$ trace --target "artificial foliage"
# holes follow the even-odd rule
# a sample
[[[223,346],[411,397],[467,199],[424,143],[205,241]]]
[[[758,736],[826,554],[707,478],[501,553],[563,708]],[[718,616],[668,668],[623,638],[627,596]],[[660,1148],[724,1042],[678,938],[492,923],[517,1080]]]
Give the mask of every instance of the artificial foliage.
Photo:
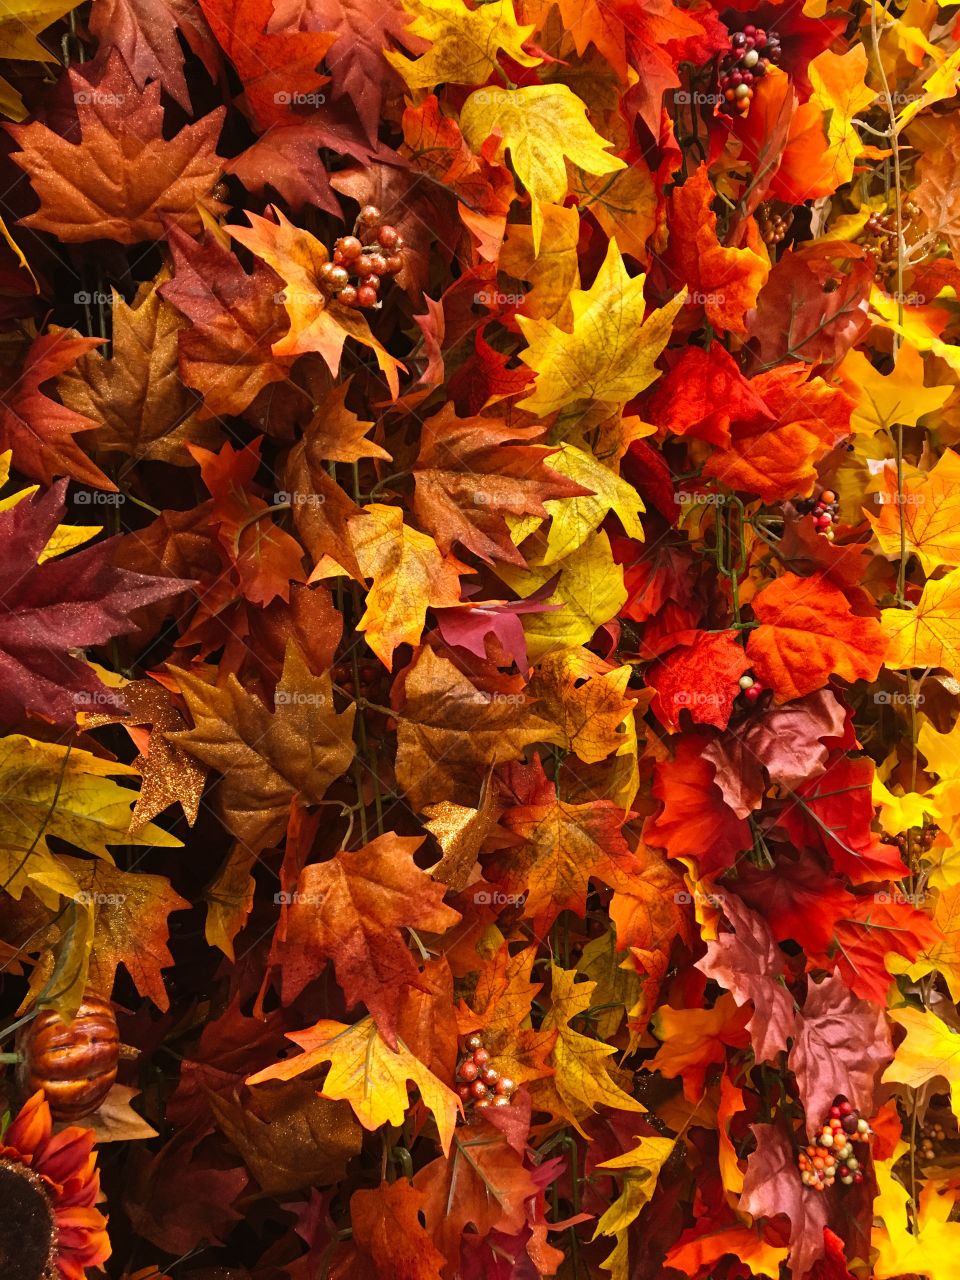
[[[956,1280],[960,1251],[960,6],[927,0],[48,0],[8,0],[0,14],[0,1269],[2,1280],[744,1280]]]

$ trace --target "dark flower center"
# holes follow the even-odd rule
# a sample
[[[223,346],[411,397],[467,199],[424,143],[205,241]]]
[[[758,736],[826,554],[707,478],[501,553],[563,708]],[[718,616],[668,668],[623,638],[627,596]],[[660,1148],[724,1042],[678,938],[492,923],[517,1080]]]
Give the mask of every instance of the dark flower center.
[[[53,1209],[40,1178],[25,1165],[0,1159],[0,1275],[5,1280],[54,1280],[57,1232]]]

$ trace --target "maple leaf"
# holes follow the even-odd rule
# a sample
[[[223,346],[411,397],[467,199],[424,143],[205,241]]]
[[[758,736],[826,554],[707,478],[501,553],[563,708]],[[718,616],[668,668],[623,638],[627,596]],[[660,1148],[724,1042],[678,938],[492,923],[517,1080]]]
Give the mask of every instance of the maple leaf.
[[[210,520],[226,558],[236,570],[244,595],[254,603],[264,605],[278,596],[285,600],[289,598],[291,580],[302,580],[302,547],[269,518],[269,505],[250,491],[250,485],[260,465],[259,440],[237,452],[228,441],[217,454],[193,445],[189,446],[190,453],[200,467],[201,476],[213,499]]]
[[[724,915],[733,926],[734,933],[719,934],[715,940],[707,942],[706,956],[697,962],[697,968],[733,994],[738,1004],[751,1001],[755,1012],[746,1027],[750,1032],[755,1058],[758,1062],[774,1060],[795,1033],[796,1016],[793,999],[783,982],[784,958],[766,922],[734,896],[723,894],[720,899]]]
[[[825,686],[833,674],[849,681],[876,679],[887,648],[880,625],[875,618],[855,615],[845,594],[820,573],[804,579],[788,572],[769,585],[753,602],[754,612],[760,624],[748,637],[747,653],[760,680],[775,691],[776,700],[781,703],[798,698]]]
[[[332,33],[336,38],[324,57],[324,63],[330,74],[333,97],[350,103],[359,118],[369,140],[375,144],[384,96],[399,82],[391,73],[383,52],[389,43],[403,44],[406,13],[399,3],[373,3],[369,0],[276,0],[269,29],[283,32],[293,30]]]
[[[432,1237],[420,1220],[426,1206],[426,1194],[401,1178],[392,1184],[384,1182],[378,1189],[355,1191],[350,1201],[350,1218],[353,1228],[353,1238],[368,1264],[378,1276],[387,1274],[408,1276],[411,1280],[440,1280],[444,1258],[434,1245]]]
[[[433,93],[417,106],[407,106],[402,117],[404,141],[403,154],[408,156],[412,168],[451,190],[472,210],[478,210],[495,217],[505,216],[515,193],[512,177],[502,165],[495,165],[470,150],[455,119],[442,113],[438,98]],[[550,211],[559,214],[565,212],[549,206]],[[505,269],[509,269],[502,255],[501,261]],[[424,298],[429,308],[432,300]]]
[[[519,757],[525,747],[551,733],[552,726],[534,714],[524,698],[500,701],[482,692],[448,660],[424,646],[404,681],[405,698],[398,730],[397,779],[415,809],[443,800],[469,804],[477,799],[486,770]]]
[[[519,839],[518,847],[511,848],[505,858],[488,866],[488,874],[505,892],[522,900],[524,916],[532,921],[538,937],[544,935],[562,910],[569,909],[581,916],[585,915],[588,883],[593,876],[609,884],[618,884],[629,877],[634,863],[621,829],[626,815],[608,800],[595,800],[583,805],[569,804],[558,797],[537,759],[532,802],[508,809],[501,819],[501,825]]]
[[[396,1048],[396,1023],[403,986],[419,986],[419,972],[401,930],[407,927],[440,934],[460,920],[458,913],[443,905],[444,888],[415,866],[412,856],[423,840],[399,837],[389,832],[355,852],[339,852],[333,859],[303,868],[287,914],[283,944],[279,950],[285,1000],[288,1004],[330,959],[349,1006],[363,1001],[390,1047]]]
[[[740,1208],[754,1217],[774,1218],[784,1214],[790,1219],[789,1266],[799,1275],[805,1275],[824,1253],[824,1233],[828,1212],[823,1196],[810,1195],[799,1179],[794,1145],[780,1127],[770,1124],[757,1124],[749,1126],[757,1142],[757,1149],[748,1157]]]
[[[175,892],[166,877],[122,870],[102,860],[92,861],[63,856],[58,860],[71,874],[79,887],[79,900],[88,904],[92,917],[92,935],[86,986],[108,1000],[113,992],[118,965],[123,965],[140,994],[149,998],[163,1011],[169,1008],[169,999],[161,971],[175,963],[168,947],[168,914],[190,908],[190,902]]]
[[[652,707],[668,729],[674,732],[679,728],[680,712],[686,708],[696,723],[711,724],[721,729],[727,727],[739,689],[738,680],[750,667],[751,663],[734,632],[697,632],[691,638],[689,644],[673,650],[667,657],[646,672],[645,682],[657,692]]]
[[[770,268],[764,257],[753,248],[734,248],[721,246],[716,233],[717,219],[710,206],[716,195],[704,163],[682,186],[675,189],[668,204],[668,223],[670,238],[668,260],[694,300],[707,299],[702,304],[707,322],[718,330],[746,334],[745,318],[747,311],[756,306],[757,295],[766,281]]]
[[[615,1051],[614,1047],[575,1031],[569,1024],[589,1006],[596,984],[590,981],[578,982],[576,970],[565,970],[551,962],[551,1006],[543,1022],[543,1029],[557,1029],[557,1038],[550,1056],[555,1074],[548,1079],[536,1082],[531,1087],[536,1106],[565,1117],[580,1133],[584,1133],[583,1123],[598,1106],[608,1106],[624,1111],[643,1112],[645,1108],[616,1084],[609,1073],[607,1060]]]
[[[219,51],[196,0],[96,0],[91,9],[89,24],[91,33],[96,36],[101,51],[114,47],[120,52],[139,89],[143,90],[148,80],[157,80],[171,97],[188,112],[191,108],[190,95],[184,71],[184,54],[177,38],[179,32],[193,54],[200,59],[211,78],[216,78],[220,62]]]
[[[418,520],[434,537],[443,555],[450,554],[455,542],[490,563],[495,559],[525,567],[525,560],[512,541],[505,516],[546,518],[554,508],[546,500],[567,499],[589,491],[580,481],[553,465],[561,455],[538,443],[543,435],[541,427],[518,428],[484,417],[459,418],[449,404],[440,413],[422,423],[420,449],[414,470],[415,488],[413,508]]]
[[[893,370],[883,376],[863,352],[852,348],[836,370],[851,396],[858,402],[851,417],[851,429],[860,435],[873,436],[877,431],[890,429],[896,425],[916,426],[921,418],[942,408],[953,392],[950,386],[924,387],[925,367],[922,356],[910,342],[900,344]]]
[[[496,68],[496,59],[502,53],[522,66],[531,67],[539,64],[543,58],[526,52],[522,46],[535,27],[517,25],[512,0],[494,0],[472,11],[459,0],[405,0],[404,8],[412,20],[405,34],[430,41],[432,46],[427,53],[413,61],[389,51],[384,55],[391,66],[402,75],[411,89],[430,88],[443,82],[471,85],[484,83]]]
[[[652,1136],[637,1135],[638,1145],[631,1150],[599,1163],[597,1169],[611,1169],[624,1172],[623,1190],[619,1198],[610,1205],[597,1224],[595,1235],[617,1236],[617,1248],[603,1265],[607,1269],[617,1256],[628,1248],[627,1230],[654,1194],[662,1167],[674,1150],[676,1139]]]
[[[180,226],[170,225],[166,234],[175,269],[174,278],[161,285],[160,292],[191,324],[178,332],[179,367],[182,381],[202,394],[204,403],[201,413],[211,416],[228,416],[243,413],[265,386],[287,378],[288,362],[274,356],[272,347],[286,332],[288,321],[278,296],[282,289],[280,277],[257,259],[251,274],[246,273],[226,241],[207,228],[198,242],[190,238]]]
[[[330,784],[348,768],[355,752],[351,738],[355,709],[352,705],[340,714],[334,710],[331,675],[315,676],[308,668],[294,640],[287,645],[282,677],[275,690],[273,713],[231,673],[221,685],[210,684],[201,674],[174,669],[175,676],[194,721],[194,728],[168,734],[169,740],[223,775],[219,791],[226,827],[242,842],[256,851],[267,847],[284,831],[291,800],[297,795],[303,804],[319,803]]]
[[[960,569],[954,569],[940,578],[927,581],[917,604],[913,609],[887,608],[882,610],[881,618],[883,630],[888,642],[885,664],[892,669],[940,667],[953,674],[960,671],[960,607]]]
[[[201,208],[216,216],[226,207],[210,195],[223,165],[214,150],[226,109],[217,108],[197,123],[185,126],[171,142],[164,139],[159,82],[152,82],[140,93],[121,55],[114,48],[98,74],[73,68],[67,72],[79,123],[80,140],[73,142],[38,122],[7,127],[21,150],[11,157],[27,174],[40,201],[40,209],[21,220],[24,225],[51,233],[67,244],[107,239],[130,245],[164,238],[164,217],[174,218],[186,232],[201,229]]]
[[[572,317],[568,294],[581,285],[577,252],[580,226],[579,216],[575,210],[553,205],[545,205],[543,211],[544,222],[539,251],[534,251],[532,227],[513,225],[499,255],[500,268],[529,285],[518,310],[529,317],[553,319],[563,326]]]
[[[325,1098],[347,1100],[361,1124],[368,1130],[375,1130],[385,1123],[402,1124],[408,1103],[407,1082],[412,1080],[420,1092],[422,1100],[435,1117],[444,1154],[448,1155],[453,1137],[455,1120],[460,1108],[456,1094],[434,1075],[398,1040],[398,1050],[391,1049],[378,1031],[372,1018],[368,1017],[352,1026],[326,1020],[287,1036],[305,1052],[248,1076],[246,1083],[252,1085],[269,1080],[290,1080],[327,1062],[331,1065],[320,1092]]]
[[[892,1048],[883,1010],[852,995],[837,971],[818,984],[810,982],[804,1004],[800,1011],[794,1043],[788,1057],[788,1065],[796,1076],[800,1097],[805,1109],[808,1133],[812,1138],[818,1133],[838,1094],[849,1098],[853,1106],[868,1116],[875,1112],[875,1092],[879,1074],[892,1058]]]
[[[0,691],[0,718],[10,724],[26,712],[60,724],[73,725],[77,711],[96,705],[98,698],[110,698],[96,674],[74,651],[136,630],[130,611],[174,595],[190,584],[178,580],[150,577],[112,566],[113,540],[107,540],[68,555],[39,562],[63,515],[66,481],[60,481],[39,498],[25,500],[0,513],[0,536],[7,552],[0,573],[0,600],[4,606],[0,624],[0,669],[4,677]]]
[[[109,845],[177,847],[179,841],[150,822],[135,834],[130,831],[131,810],[137,794],[112,779],[137,777],[137,770],[123,763],[103,760],[80,748],[36,741],[14,733],[0,739],[0,778],[4,778],[2,815],[0,819],[0,870],[7,892],[18,900],[26,887],[44,904],[57,907],[60,895],[73,899],[80,889],[67,861],[51,852],[49,838],[63,840],[106,861],[110,861]]]
[[[645,824],[644,838],[651,844],[665,849],[670,857],[695,856],[703,874],[710,874],[720,869],[734,865],[738,855],[751,848],[753,842],[748,824],[724,803],[721,791],[716,782],[714,765],[703,756],[704,739],[689,734],[678,741],[674,759],[656,765],[653,794],[663,805],[662,811]]]
[[[529,346],[520,359],[538,374],[534,392],[519,405],[541,416],[588,398],[624,404],[645,389],[659,374],[653,364],[668,341],[673,321],[686,296],[684,291],[645,320],[644,276],[629,278],[615,240],[611,240],[603,263],[590,290],[574,290],[569,297],[573,317],[570,330],[561,329],[548,320],[517,316],[517,322]]]
[[[706,1074],[711,1065],[724,1060],[727,1045],[738,1047],[750,1042],[745,1026],[752,1020],[750,1007],[738,1008],[733,994],[722,994],[712,1009],[677,1009],[669,1005],[660,1006],[651,1022],[651,1028],[662,1042],[655,1056],[643,1065],[645,1070],[657,1071],[670,1080],[682,1076],[685,1096],[692,1101],[698,1101],[703,1093]]]
[[[957,486],[960,479],[960,455],[948,448],[929,472],[904,476],[899,487],[894,464],[886,464],[882,470],[880,487],[873,500],[881,505],[879,517],[864,509],[882,551],[890,558],[901,557],[901,535],[905,538],[905,551],[916,553],[925,574],[929,575],[942,566],[960,564],[960,535],[957,528],[960,505],[957,495]]]
[[[450,607],[460,602],[459,572],[466,567],[443,556],[433,539],[405,523],[402,509],[381,504],[369,504],[348,525],[351,544],[363,576],[373,579],[366,598],[366,609],[356,628],[364,633],[370,647],[388,668],[392,665],[394,651],[399,644],[417,645],[420,640],[428,607]]]
[[[551,469],[565,476],[583,492],[579,495],[548,500],[544,505],[551,518],[545,552],[539,561],[544,564],[552,564],[572,554],[585,544],[591,535],[610,512],[615,512],[627,534],[639,540],[643,540],[643,528],[638,516],[644,511],[643,503],[633,487],[597,459],[593,454],[564,442],[551,460]]]
[[[772,420],[773,416],[753,384],[745,378],[737,363],[721,344],[713,341],[707,350],[697,347],[686,347],[677,361],[657,383],[645,402],[645,414],[658,426],[679,436],[693,436],[719,446],[729,446],[731,442],[731,423],[736,420]]]
[[[56,387],[65,406],[86,418],[97,429],[96,451],[125,454],[132,459],[146,458],[190,466],[186,444],[210,445],[217,441],[217,428],[198,419],[199,398],[189,393],[178,378],[178,341],[183,325],[173,308],[163,301],[158,290],[162,277],[143,284],[129,307],[118,292],[113,292],[112,352],[109,360],[96,350],[88,351],[73,367],[60,374]]]
[[[893,1060],[886,1068],[882,1077],[884,1083],[898,1083],[917,1089],[935,1080],[946,1080],[950,1089],[952,1107],[955,1114],[960,1114],[960,1036],[930,1009],[917,1009],[911,1006],[889,1010],[889,1018],[907,1032],[906,1036],[897,1047]]]
[[[828,143],[824,159],[833,165],[832,179],[836,187],[851,180],[856,162],[865,148],[854,125],[856,117],[873,103],[878,94],[865,84],[867,69],[867,51],[863,45],[857,45],[841,55],[826,49],[809,63],[808,74],[813,90],[810,100],[823,110]]]
[[[668,1252],[664,1261],[664,1267],[680,1271],[689,1277],[698,1277],[704,1273],[709,1273],[723,1257],[732,1256],[748,1267],[753,1276],[767,1276],[771,1280],[778,1280],[782,1264],[786,1262],[789,1249],[768,1244],[757,1229],[744,1226],[731,1226],[700,1234],[697,1228],[683,1233],[677,1243]]]
[[[628,665],[613,669],[582,648],[545,656],[528,687],[528,693],[538,701],[538,713],[547,718],[556,726],[559,745],[586,763],[596,763],[624,747],[627,741],[623,723],[631,716],[635,704],[626,694],[632,669]]]
[[[251,228],[231,227],[230,234],[272,268],[284,282],[282,300],[290,322],[289,332],[272,344],[274,356],[292,356],[317,351],[335,376],[339,370],[344,344],[348,336],[372,349],[394,397],[398,389],[398,372],[404,368],[373,336],[365,319],[355,310],[330,299],[320,286],[318,272],[329,259],[328,251],[315,237],[288,221],[279,210],[274,210],[276,222],[248,212]]]
[[[588,173],[602,175],[625,169],[625,162],[606,151],[611,144],[595,131],[587,118],[587,106],[565,84],[533,85],[516,89],[485,88],[470,94],[460,113],[460,127],[468,144],[478,154],[491,134],[498,136],[497,157],[509,149],[511,164],[530,197],[533,251],[538,254],[544,225],[542,204],[561,204],[569,188],[564,158]]]
[[[271,32],[268,28],[273,16],[273,0],[198,0],[215,38],[235,67],[243,87],[243,100],[256,127],[261,131],[297,119],[291,106],[299,101],[309,101],[328,80],[316,70],[335,39],[335,34],[292,31]]]
[[[545,1061],[557,1039],[557,1029],[548,1027],[535,1030],[526,1025],[530,1019],[533,1001],[544,984],[531,982],[531,972],[535,959],[536,947],[526,947],[512,955],[505,944],[493,956],[482,962],[469,1006],[458,1005],[457,1018],[459,1028],[468,1033],[481,1030],[485,1044],[500,1065],[500,1070],[519,1084],[553,1075],[553,1068]]]

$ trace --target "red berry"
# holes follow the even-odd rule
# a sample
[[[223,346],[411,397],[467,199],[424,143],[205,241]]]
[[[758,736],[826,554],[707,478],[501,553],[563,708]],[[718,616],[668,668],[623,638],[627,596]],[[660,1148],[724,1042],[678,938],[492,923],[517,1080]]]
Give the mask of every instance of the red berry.
[[[830,1116],[834,1118],[839,1118],[841,1114],[840,1110],[838,1106],[833,1106],[830,1110]]]
[[[471,1096],[476,1099],[481,1099],[487,1097],[489,1091],[486,1085],[480,1080],[474,1080],[470,1087]]]
[[[479,1074],[479,1069],[476,1063],[469,1058],[460,1063],[457,1074],[460,1079],[468,1082],[476,1080]]]
[[[476,1109],[485,1109],[491,1106],[492,1102],[491,1098],[483,1098],[476,1100],[475,1105]]]
[[[366,274],[381,276],[386,272],[386,259],[384,255],[380,253],[373,253],[364,256],[366,257],[369,269]]]
[[[351,235],[337,239],[335,246],[335,250],[341,254],[344,260],[351,260],[359,257],[362,251],[362,244],[359,238]]]
[[[397,240],[400,238],[397,230],[393,225],[385,224],[379,229],[377,238],[379,243],[384,249],[393,250],[396,246]]]
[[[487,1065],[481,1069],[480,1076],[481,1080],[489,1087],[493,1088],[498,1082],[500,1077],[499,1073],[494,1067]]]
[[[854,1109],[852,1105],[849,1101],[845,1100],[839,1104],[839,1114],[842,1116],[846,1116],[853,1113]]]
[[[358,291],[353,285],[348,284],[339,291],[338,299],[343,305],[352,306],[356,304]]]
[[[516,1090],[516,1083],[510,1078],[502,1075],[496,1083],[496,1093],[500,1095],[510,1095]]]
[[[369,204],[362,207],[359,214],[359,221],[363,224],[369,226],[377,224],[381,218],[381,211],[376,205]]]
[[[457,1085],[457,1093],[462,1101],[467,1101],[470,1097],[470,1087],[466,1084]]]
[[[386,258],[386,264],[385,275],[395,275],[403,268],[403,259],[397,252]]]
[[[356,301],[356,305],[360,307],[369,307],[375,305],[377,301],[377,291],[364,283],[358,290],[357,288]]]
[[[363,282],[365,286],[373,289],[375,293],[379,291],[381,279],[378,275],[370,275]]]
[[[749,703],[753,704],[757,702],[763,692],[763,688],[757,684],[743,691],[743,698]]]
[[[490,1055],[488,1050],[481,1046],[474,1050],[473,1057],[474,1063],[479,1067],[487,1063],[490,1059]]]
[[[482,1046],[482,1038],[479,1033],[472,1033],[464,1039],[464,1048],[472,1052]]]

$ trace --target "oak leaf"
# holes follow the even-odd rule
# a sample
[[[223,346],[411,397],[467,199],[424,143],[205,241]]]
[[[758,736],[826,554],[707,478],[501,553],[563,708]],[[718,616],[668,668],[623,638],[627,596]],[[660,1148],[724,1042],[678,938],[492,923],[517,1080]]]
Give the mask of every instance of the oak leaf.
[[[216,217],[225,207],[210,194],[223,166],[214,150],[226,109],[220,106],[195,124],[185,125],[172,141],[164,140],[159,82],[152,82],[140,93],[121,55],[113,48],[99,75],[72,67],[67,73],[79,122],[79,140],[71,141],[38,122],[7,127],[21,150],[11,157],[27,174],[40,201],[40,209],[21,220],[24,225],[49,232],[66,244],[105,239],[128,245],[165,237],[164,217],[174,218],[186,232],[200,230],[202,208]]]
[[[258,851],[267,847],[282,834],[294,796],[306,805],[320,802],[330,784],[349,768],[354,752],[351,736],[355,711],[353,704],[340,714],[334,710],[331,675],[314,676],[307,667],[295,641],[288,642],[283,673],[275,691],[273,712],[230,673],[221,685],[211,684],[199,674],[173,669],[194,722],[194,728],[168,734],[171,741],[222,774],[219,793],[226,826],[241,842]]]

